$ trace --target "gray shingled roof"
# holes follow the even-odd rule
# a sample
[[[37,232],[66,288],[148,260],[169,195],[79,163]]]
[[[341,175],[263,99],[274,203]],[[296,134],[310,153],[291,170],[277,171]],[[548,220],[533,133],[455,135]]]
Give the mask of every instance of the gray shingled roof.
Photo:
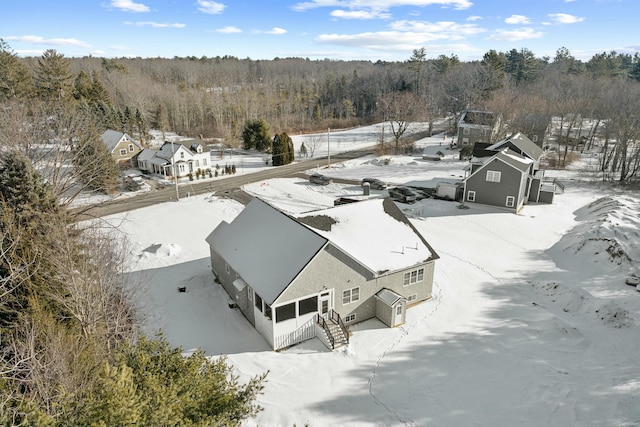
[[[206,239],[209,244],[268,304],[272,304],[280,294],[321,249],[326,244],[327,240],[290,217],[255,197],[231,223],[222,222]]]

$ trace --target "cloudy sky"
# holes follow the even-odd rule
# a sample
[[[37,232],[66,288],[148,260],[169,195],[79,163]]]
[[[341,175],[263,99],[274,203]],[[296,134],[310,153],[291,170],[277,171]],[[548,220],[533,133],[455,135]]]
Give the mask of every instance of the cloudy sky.
[[[593,54],[612,51],[634,54],[640,50],[640,32],[636,29],[640,0],[301,0],[2,0],[0,19],[0,36],[19,56],[39,56],[45,49],[54,49],[68,57],[91,55],[102,57],[138,56],[143,57],[206,56],[211,57],[228,55],[240,58],[267,59],[290,57],[325,59],[402,61],[408,59],[414,50],[425,46],[428,58],[454,54],[462,60],[480,59],[487,50],[505,51],[527,47],[539,57],[547,55],[553,57],[558,48],[566,47],[579,59],[588,60]]]

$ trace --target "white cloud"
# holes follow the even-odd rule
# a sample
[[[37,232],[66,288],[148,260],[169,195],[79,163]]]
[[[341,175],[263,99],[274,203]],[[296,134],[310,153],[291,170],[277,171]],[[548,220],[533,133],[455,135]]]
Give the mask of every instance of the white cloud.
[[[222,28],[216,30],[216,32],[221,33],[229,34],[234,33],[240,33],[243,31],[242,30],[234,26],[226,26]]]
[[[510,30],[498,30],[492,35],[487,39],[492,40],[498,40],[515,41],[533,39],[539,38],[543,37],[543,33],[535,30],[531,28],[520,28],[522,29]]]
[[[141,3],[136,3],[131,0],[112,0],[108,6],[108,7],[115,8],[123,11],[130,12],[149,12],[151,8]]]
[[[458,39],[464,36],[474,35],[484,32],[485,30],[473,24],[460,24],[450,21],[442,21],[433,23],[422,21],[413,21],[403,20],[394,22],[391,26],[392,30],[408,32],[422,33],[429,37],[452,39]]]
[[[530,23],[530,22],[529,18],[523,15],[513,15],[505,19],[505,23],[510,24],[514,24],[519,25],[526,24]]]
[[[348,11],[344,10],[335,10],[330,13],[330,15],[337,18],[346,19],[359,19],[363,20],[374,19],[387,19],[392,16],[388,13],[383,11],[377,10],[352,10]]]
[[[155,28],[182,28],[186,27],[186,24],[178,23],[159,23],[151,21],[139,21],[137,22],[125,22],[125,24],[130,25],[138,26],[140,27],[145,26],[149,26]]]
[[[7,40],[14,40],[22,43],[37,44],[49,45],[56,46],[71,46],[86,47],[90,47],[90,45],[82,41],[72,38],[56,38],[46,39],[42,37],[38,36],[30,35],[25,36],[9,36],[4,38]]]
[[[585,20],[585,18],[563,13],[558,13],[554,14],[548,14],[548,15],[555,23],[564,24],[571,24],[581,22]]]
[[[108,47],[110,49],[118,51],[126,51],[130,49],[129,47],[120,45],[112,45]]]
[[[263,32],[267,34],[277,35],[281,35],[287,33],[287,30],[281,28],[275,27],[274,28],[268,31]]]
[[[484,19],[480,16],[474,15],[475,16],[471,16],[466,19],[467,21],[472,22],[478,21]]]
[[[364,1],[360,0],[310,0],[310,1],[298,3],[293,6],[293,9],[297,11],[327,7],[337,7],[355,10],[388,10],[393,7],[409,6],[422,7],[435,5],[439,5],[443,7],[452,7],[457,10],[462,10],[470,8],[473,4],[470,0],[368,0]]]
[[[199,4],[198,10],[204,13],[211,14],[221,14],[226,7],[226,5],[213,1],[202,0],[198,0],[198,6]]]

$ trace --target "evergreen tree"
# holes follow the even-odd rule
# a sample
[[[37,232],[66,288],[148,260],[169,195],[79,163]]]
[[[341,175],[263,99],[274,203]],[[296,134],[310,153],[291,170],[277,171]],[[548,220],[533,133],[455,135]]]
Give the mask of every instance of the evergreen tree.
[[[59,208],[56,200],[51,193],[50,189],[44,182],[41,176],[33,166],[29,158],[24,154],[16,150],[2,150],[0,153],[0,199],[9,205],[18,214],[40,212],[57,212]]]
[[[145,120],[142,114],[139,109],[136,108],[135,119],[135,128],[137,132],[140,139],[144,139],[145,136],[147,131],[146,126]]]
[[[80,136],[82,139],[75,144],[72,160],[73,164],[76,169],[76,174],[82,183],[88,188],[110,194],[116,190],[119,174],[119,168],[94,128]]]
[[[35,84],[37,93],[44,99],[59,100],[72,95],[72,84],[71,82],[72,76],[69,70],[70,66],[69,60],[65,58],[63,54],[59,54],[53,49],[48,49],[43,53],[42,57],[38,59],[35,77]]]
[[[287,163],[285,159],[286,154],[279,134],[276,134],[273,139],[272,144],[272,162],[273,166],[279,166]]]
[[[295,159],[295,153],[293,141],[286,133],[284,133],[288,150],[288,163],[292,163]]]
[[[161,336],[154,340],[142,337],[137,344],[125,346],[117,355],[115,365],[105,367],[101,372],[95,389],[84,402],[79,403],[76,412],[81,414],[78,418],[67,420],[68,424],[106,426],[118,425],[173,426],[210,426],[215,425],[238,426],[247,418],[255,415],[262,409],[253,402],[261,392],[266,374],[252,378],[246,385],[241,385],[224,357],[211,361],[199,350],[185,358],[180,347],[172,348]]]
[[[89,100],[91,92],[92,84],[91,78],[83,71],[80,71],[76,77],[74,81],[73,95],[75,99],[80,100]]]
[[[0,101],[4,101],[12,99],[15,97],[26,97],[31,90],[31,79],[30,74],[26,66],[20,62],[7,43],[0,38]]]
[[[259,151],[267,151],[270,147],[269,128],[263,119],[251,119],[246,122],[242,135],[244,149],[255,149]]]

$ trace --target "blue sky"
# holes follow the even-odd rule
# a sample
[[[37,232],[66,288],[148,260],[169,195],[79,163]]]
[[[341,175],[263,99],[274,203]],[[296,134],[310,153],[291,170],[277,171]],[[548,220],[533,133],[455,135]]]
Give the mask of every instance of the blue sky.
[[[54,49],[68,57],[86,56],[113,57],[235,56],[239,58],[266,59],[293,57],[315,59],[403,61],[409,58],[414,50],[425,46],[428,58],[454,54],[464,61],[478,59],[489,50],[505,51],[526,47],[539,57],[547,55],[553,57],[558,48],[566,46],[578,59],[587,60],[596,53],[614,51],[633,54],[640,51],[640,32],[638,28],[639,0],[274,0],[3,0],[0,18],[0,36],[19,56],[39,56],[45,49]]]

